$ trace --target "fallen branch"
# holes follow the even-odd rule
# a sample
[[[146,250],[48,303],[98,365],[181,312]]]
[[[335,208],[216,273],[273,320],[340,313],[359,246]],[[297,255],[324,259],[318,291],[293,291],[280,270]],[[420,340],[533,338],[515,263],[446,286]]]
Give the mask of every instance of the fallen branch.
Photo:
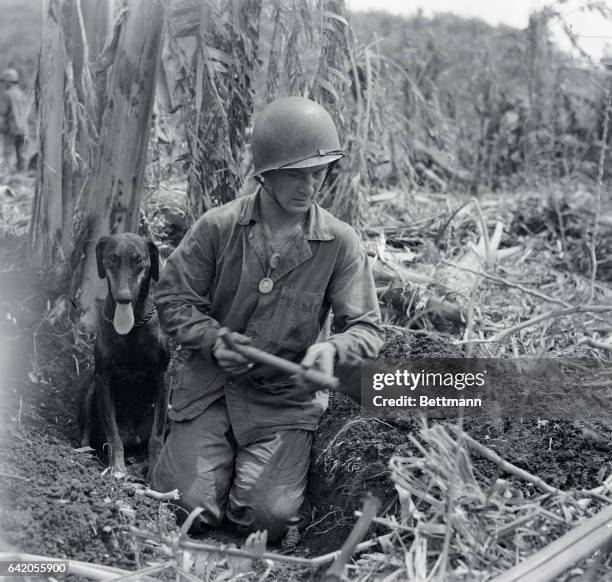
[[[417,285],[429,286],[435,281],[429,276],[408,268],[399,265],[387,259],[384,259],[379,256],[372,264],[372,270],[374,278],[377,283],[388,283],[388,287],[396,287],[407,283]],[[385,287],[377,287],[377,292],[382,291]]]
[[[598,513],[533,555],[496,578],[492,582],[545,582],[553,580],[559,575],[568,572],[574,564],[587,557],[612,540],[612,504]]]
[[[523,322],[512,327],[491,338],[483,339],[455,340],[452,344],[459,345],[467,343],[474,344],[485,344],[497,342],[521,330],[546,320],[553,319],[569,315],[580,313],[604,313],[612,310],[612,306],[601,305],[603,306],[577,306],[557,311],[550,311]]]
[[[178,489],[174,489],[168,492],[164,493],[159,492],[148,488],[144,488],[146,489],[139,491],[138,489],[135,493],[141,494],[156,500],[163,501],[174,501],[180,499],[180,495]]]
[[[170,561],[145,568],[132,572],[126,574],[112,579],[112,582],[125,582],[138,581],[142,580],[144,576],[151,574],[156,574],[164,571],[170,569],[178,570],[176,561],[170,559]]]
[[[517,528],[528,523],[536,518],[541,515],[539,511],[536,510],[532,512],[522,516],[507,524],[499,529],[495,533],[495,538],[498,540],[510,534],[514,533]]]
[[[578,345],[586,344],[597,349],[607,350],[608,351],[612,351],[612,344],[606,342],[602,342],[589,337],[585,337],[578,341]]]
[[[612,474],[599,486],[590,490],[590,492],[595,494],[602,495],[612,492]]]
[[[163,536],[159,533],[148,530],[141,530],[131,525],[130,530],[133,536],[142,540],[155,542],[157,544],[176,545],[182,548],[209,553],[216,553],[253,559],[268,560],[290,563],[315,568],[331,562],[340,554],[339,550],[313,558],[306,558],[290,555],[280,554],[273,552],[258,552],[241,549],[222,544],[218,545],[198,542],[185,539],[178,535],[168,536]],[[356,546],[353,553],[357,553],[376,545],[382,540],[386,540],[397,534],[393,532],[362,542]]]
[[[454,263],[443,258],[442,263],[454,268],[469,272],[473,274],[481,276],[498,284],[517,289],[525,293],[541,299],[548,302],[556,303],[563,306],[570,309],[571,305],[565,302],[546,295],[538,291],[533,290],[516,283],[513,283],[503,278],[492,275],[482,271],[476,271],[469,268]]]
[[[158,501],[175,501],[180,499],[180,494],[178,488],[167,492],[158,492],[138,483],[124,483],[124,489],[133,491],[135,495],[139,495],[148,497]]]
[[[479,453],[483,457],[497,465],[500,471],[512,474],[532,484],[545,493],[563,493],[562,491],[547,484],[540,478],[520,468],[505,460],[491,449],[480,443],[468,435],[455,425],[448,425],[448,428],[452,430],[457,436],[463,438],[467,445]]]

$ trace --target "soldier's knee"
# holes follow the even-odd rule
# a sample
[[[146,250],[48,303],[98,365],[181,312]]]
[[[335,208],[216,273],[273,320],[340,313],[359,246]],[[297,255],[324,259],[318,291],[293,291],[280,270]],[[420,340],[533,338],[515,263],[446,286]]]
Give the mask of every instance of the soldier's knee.
[[[173,502],[175,508],[174,512],[178,525],[182,525],[193,510],[197,507],[201,507],[202,511],[193,521],[189,531],[193,533],[198,533],[206,529],[219,526],[224,516],[227,499],[227,487],[223,488],[222,483],[216,483],[223,477],[211,472],[198,472],[196,458],[189,464],[176,464],[166,442],[151,473],[151,486],[154,490],[165,493],[177,489],[180,495],[179,499]]]
[[[283,537],[289,526],[297,521],[297,517],[300,507],[300,503],[287,496],[280,495],[276,496],[268,496],[258,500],[254,503],[252,508],[253,514],[253,530],[268,530],[268,539],[271,541],[276,541]]]

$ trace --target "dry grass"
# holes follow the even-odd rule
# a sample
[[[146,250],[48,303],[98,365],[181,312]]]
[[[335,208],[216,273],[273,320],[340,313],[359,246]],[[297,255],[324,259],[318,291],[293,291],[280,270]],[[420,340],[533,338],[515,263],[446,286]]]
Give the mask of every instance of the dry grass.
[[[580,306],[587,304],[591,293],[590,264],[583,259],[590,240],[587,231],[592,223],[597,196],[595,187],[569,183],[557,193],[557,204],[536,192],[526,192],[501,198],[495,195],[481,197],[482,219],[459,198],[452,205],[447,197],[421,196],[412,210],[414,218],[410,223],[401,199],[373,211],[372,222],[386,225],[371,230],[372,234],[377,232],[394,241],[394,245],[379,245],[379,239],[370,239],[369,249],[379,257],[384,251],[383,260],[395,274],[392,286],[403,283],[457,303],[464,309],[473,308],[470,337],[447,336],[450,341],[483,343],[477,353],[484,357],[538,357],[587,356],[608,361],[608,355],[585,346],[584,338],[605,338],[612,330],[604,313],[612,303],[612,292],[605,283],[595,283],[594,300],[584,312]],[[489,265],[477,261],[470,267],[457,265],[482,236],[477,233],[485,228],[491,231],[497,222],[503,224],[496,263]],[[598,251],[601,277],[607,279],[610,275],[606,253],[612,233],[609,226],[612,209],[606,203],[601,212],[601,229]],[[475,294],[471,298],[458,296],[457,270],[471,276]],[[559,218],[563,224],[568,246],[564,250],[559,243]],[[444,250],[433,252],[427,241],[436,238]],[[436,327],[424,317],[420,322],[424,329],[434,331]],[[562,216],[558,216],[554,208],[559,205],[563,208]],[[421,224],[420,232],[410,226]],[[546,318],[542,316],[550,312],[556,314]]]
[[[423,426],[418,437],[410,437],[419,454],[408,456],[395,456],[390,460],[391,477],[398,492],[401,505],[401,519],[386,521],[393,534],[379,552],[361,556],[353,570],[351,579],[365,581],[374,579],[419,581],[442,580],[451,582],[489,580],[497,573],[501,573],[594,513],[605,503],[583,494],[550,493],[527,500],[517,488],[503,479],[488,483],[479,475],[461,438],[455,439],[440,425]]]

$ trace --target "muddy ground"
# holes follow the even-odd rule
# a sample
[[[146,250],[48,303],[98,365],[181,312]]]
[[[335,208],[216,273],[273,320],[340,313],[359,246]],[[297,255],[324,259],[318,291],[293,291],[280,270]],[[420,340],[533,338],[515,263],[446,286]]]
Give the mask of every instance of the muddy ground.
[[[2,377],[0,476],[2,499],[0,518],[3,547],[46,556],[63,557],[130,569],[161,556],[149,549],[138,553],[129,526],[151,529],[172,519],[168,505],[141,495],[137,489],[146,468],[142,451],[129,454],[130,481],[118,481],[104,473],[104,463],[93,454],[74,451],[78,446],[76,414],[79,389],[92,373],[91,338],[54,319],[38,272],[24,268],[23,240],[7,237],[0,242],[1,367]],[[400,415],[384,420],[361,414],[358,407],[345,397],[333,395],[330,408],[320,427],[313,452],[310,485],[311,523],[293,554],[313,556],[339,548],[355,520],[354,513],[365,490],[377,495],[384,511],[393,514],[399,510],[387,466],[390,455],[410,450],[408,436],[422,422],[416,415]],[[600,427],[567,421],[528,421],[475,418],[465,420],[469,432],[509,461],[540,476],[550,484],[566,489],[596,487],[612,470],[612,442]],[[417,339],[406,342],[393,337],[385,346],[384,357],[432,357],[462,355],[456,348]],[[297,568],[281,568],[272,575],[277,580],[306,579],[314,575]],[[226,530],[206,536],[207,540],[243,542],[241,537]],[[475,460],[483,476],[494,477],[496,468],[485,461]],[[527,485],[521,484],[527,496],[533,493]]]

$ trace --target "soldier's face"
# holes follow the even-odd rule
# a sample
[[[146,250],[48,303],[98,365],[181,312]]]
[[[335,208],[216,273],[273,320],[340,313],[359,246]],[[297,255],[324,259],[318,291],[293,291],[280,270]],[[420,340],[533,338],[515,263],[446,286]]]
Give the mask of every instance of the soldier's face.
[[[266,172],[264,180],[267,189],[273,192],[279,205],[288,213],[304,213],[308,211],[320,189],[326,176],[327,164],[305,168],[283,169]]]

